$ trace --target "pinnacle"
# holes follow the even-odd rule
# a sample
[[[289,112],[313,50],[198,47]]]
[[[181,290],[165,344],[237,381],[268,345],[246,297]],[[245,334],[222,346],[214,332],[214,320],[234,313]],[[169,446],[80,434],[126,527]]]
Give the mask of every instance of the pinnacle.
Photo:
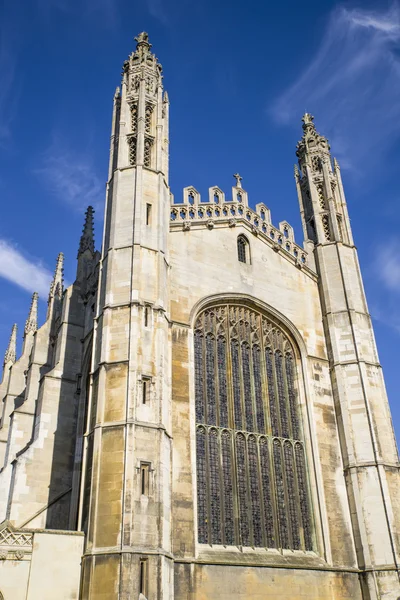
[[[303,115],[302,120],[304,124],[305,125],[312,124],[314,120],[314,116],[307,112]]]
[[[37,329],[37,323],[38,301],[38,293],[34,291],[32,298],[31,305],[28,317],[25,324],[24,334],[27,335],[30,331],[35,332]]]
[[[15,363],[16,359],[16,352],[17,330],[17,324],[13,324],[12,330],[8,346],[5,354],[4,361],[4,365],[9,362],[14,363]]]
[[[314,117],[314,116],[307,112],[303,115],[302,120],[303,124],[302,127],[305,133],[306,133],[311,130],[315,130]]]
[[[49,300],[56,295],[61,296],[63,287],[63,268],[64,256],[62,252],[58,254],[56,266],[54,276],[50,287]]]
[[[89,249],[93,255],[94,251],[94,226],[93,222],[94,210],[92,206],[89,206],[85,214],[85,220],[82,235],[80,241],[79,249],[78,254],[78,258],[84,252]]]

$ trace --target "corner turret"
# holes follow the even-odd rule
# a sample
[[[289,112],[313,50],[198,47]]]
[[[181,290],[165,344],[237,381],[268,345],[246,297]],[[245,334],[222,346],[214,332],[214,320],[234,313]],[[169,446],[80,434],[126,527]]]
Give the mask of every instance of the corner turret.
[[[319,282],[319,291],[325,332],[344,472],[346,480],[359,569],[364,582],[366,598],[384,598],[380,591],[384,587],[394,591],[394,597],[400,594],[397,574],[388,574],[397,562],[396,538],[398,527],[396,511],[398,492],[391,481],[393,471],[398,469],[398,457],[381,368],[377,354],[372,325],[364,292],[358,258],[352,235],[338,161],[331,159],[328,140],[317,132],[311,115],[307,112],[303,118],[303,135],[297,147],[300,171],[295,167],[295,177],[305,238],[305,245],[314,259]]]
[[[306,246],[309,252],[314,244],[337,242],[353,245],[352,234],[339,170],[335,161],[335,170],[332,170],[332,162],[328,140],[317,132],[314,122],[314,117],[307,112],[303,117],[303,135],[297,146],[296,154],[299,160],[300,170],[295,167],[295,178],[299,201]],[[311,243],[311,248],[307,245]]]

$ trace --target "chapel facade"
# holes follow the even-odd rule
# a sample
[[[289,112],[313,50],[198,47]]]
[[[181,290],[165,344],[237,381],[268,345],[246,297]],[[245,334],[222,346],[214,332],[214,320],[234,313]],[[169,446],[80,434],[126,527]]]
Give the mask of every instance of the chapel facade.
[[[78,253],[76,281],[67,288],[63,285],[63,257],[60,253],[49,295],[46,322],[38,328],[36,293],[25,325],[22,355],[16,356],[17,326],[13,326],[0,387],[0,597],[4,600],[242,600],[265,598],[323,600],[400,600],[400,504],[399,461],[386,393],[349,219],[340,169],[324,136],[318,133],[310,114],[305,114],[294,173],[305,243],[296,244],[292,227],[285,221],[274,227],[268,207],[262,202],[251,208],[239,173],[228,197],[215,185],[204,200],[193,186],[183,189],[183,202],[175,202],[168,185],[169,101],[162,82],[162,70],[145,32],[138,35],[135,50],[123,65],[122,83],[114,98],[102,252],[94,250],[93,209],[88,207]]]

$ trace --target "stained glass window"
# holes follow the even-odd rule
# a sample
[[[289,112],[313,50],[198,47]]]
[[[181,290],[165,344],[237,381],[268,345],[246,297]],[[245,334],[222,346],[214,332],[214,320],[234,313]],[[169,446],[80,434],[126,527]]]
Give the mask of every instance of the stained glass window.
[[[209,468],[210,500],[210,520],[211,538],[215,544],[219,544],[222,542],[221,533],[221,524],[222,526],[220,507],[220,496],[221,488],[219,478],[219,437],[216,430],[212,429],[209,433],[208,441],[209,441]]]
[[[197,428],[197,468],[198,512],[198,538],[200,543],[207,543],[209,538],[207,530],[207,491],[206,487],[207,473],[206,448],[206,437],[204,428]]]
[[[226,367],[226,342],[223,337],[219,337],[217,344],[218,375],[219,393],[219,425],[223,427],[229,427],[228,418],[228,410],[227,387],[226,376],[227,378]]]
[[[196,320],[194,335],[195,395],[196,429],[198,542],[205,544],[217,544],[300,550],[313,550],[313,529],[306,461],[298,401],[295,350],[286,334],[278,325],[259,312],[241,304],[227,304],[203,310]]]
[[[233,483],[232,462],[231,433],[225,429],[222,433],[222,462],[223,492],[224,522],[224,542],[228,545],[234,545],[235,538],[233,504]]]

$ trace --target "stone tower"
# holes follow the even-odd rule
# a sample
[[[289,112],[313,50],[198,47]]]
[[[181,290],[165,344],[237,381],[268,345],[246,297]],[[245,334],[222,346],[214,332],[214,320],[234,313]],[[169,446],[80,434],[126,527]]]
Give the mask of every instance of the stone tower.
[[[126,600],[143,594],[150,597],[170,597],[172,583],[170,550],[171,522],[170,509],[171,445],[170,350],[168,316],[169,287],[167,243],[170,195],[168,185],[168,98],[163,91],[161,66],[153,53],[146,32],[136,38],[137,48],[124,64],[122,86],[115,93],[102,255],[90,381],[90,397],[86,436],[86,479],[82,486],[88,495],[80,520],[87,534],[87,545],[83,563],[82,597],[90,599],[117,597]]]
[[[297,147],[300,171],[295,167],[295,177],[306,244],[312,248],[318,276],[324,327],[327,343],[336,416],[358,565],[363,573],[362,582],[364,597],[374,599],[383,597],[395,589],[400,595],[398,534],[400,525],[398,477],[398,456],[382,372],[377,353],[371,319],[368,311],[356,249],[354,245],[339,165],[335,159],[333,169],[328,141],[317,132],[311,115],[306,113],[303,118],[303,136]]]

